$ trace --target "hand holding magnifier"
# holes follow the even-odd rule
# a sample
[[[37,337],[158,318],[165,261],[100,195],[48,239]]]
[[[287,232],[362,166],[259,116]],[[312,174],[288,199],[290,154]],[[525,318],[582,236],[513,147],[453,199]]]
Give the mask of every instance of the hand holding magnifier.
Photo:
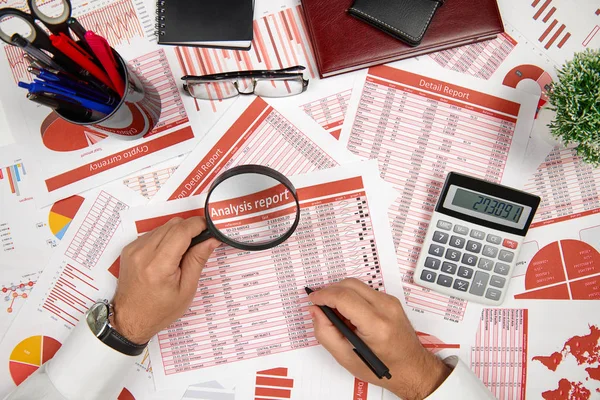
[[[214,238],[233,247],[248,251],[258,251],[272,248],[282,243],[292,235],[298,225],[300,217],[300,205],[295,187],[284,175],[269,167],[257,165],[241,165],[230,169],[218,176],[209,189],[206,199],[204,211],[207,225],[207,229],[191,240],[190,248],[210,238]]]

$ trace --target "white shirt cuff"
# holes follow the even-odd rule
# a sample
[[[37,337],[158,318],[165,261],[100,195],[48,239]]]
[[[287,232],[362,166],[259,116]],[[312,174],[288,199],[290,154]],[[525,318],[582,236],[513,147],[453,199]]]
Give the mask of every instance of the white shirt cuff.
[[[105,399],[116,398],[123,387],[122,381],[132,367],[136,357],[126,355],[115,350],[101,342],[92,332],[85,319],[82,319],[73,330],[63,345],[51,360],[46,364],[46,372],[54,387],[67,399]]]
[[[489,390],[484,385],[478,377],[456,356],[452,356],[445,359],[444,363],[454,369],[448,377],[426,400],[446,400],[463,399],[467,400],[474,399],[474,400],[487,399],[494,400],[495,398]]]

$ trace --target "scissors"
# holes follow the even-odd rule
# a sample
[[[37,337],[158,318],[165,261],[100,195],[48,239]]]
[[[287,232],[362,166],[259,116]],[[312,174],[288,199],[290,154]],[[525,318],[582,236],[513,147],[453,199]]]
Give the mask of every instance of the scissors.
[[[15,8],[4,8],[0,9],[0,22],[10,17],[19,19],[29,26],[30,30],[29,34],[23,37],[34,46],[40,49],[43,49],[50,52],[56,56],[58,54],[62,55],[52,44],[48,35],[35,21],[41,21],[48,29],[52,33],[56,35],[62,33],[70,37],[67,21],[71,17],[72,9],[70,0],[61,0],[63,7],[63,11],[61,15],[54,17],[49,16],[43,13],[38,7],[35,0],[26,0],[31,13],[27,13]],[[0,26],[0,39],[6,43],[13,45],[11,38],[15,32],[7,32]]]

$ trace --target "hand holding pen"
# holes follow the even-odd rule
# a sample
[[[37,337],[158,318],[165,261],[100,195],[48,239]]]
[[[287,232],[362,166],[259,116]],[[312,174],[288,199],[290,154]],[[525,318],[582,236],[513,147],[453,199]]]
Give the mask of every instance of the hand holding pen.
[[[405,400],[422,399],[430,395],[450,374],[449,368],[440,360],[422,346],[403,309],[399,300],[392,296],[378,292],[356,279],[347,279],[310,294],[308,299],[315,305],[308,308],[313,319],[316,338],[334,357],[342,365],[352,374],[360,379],[385,388]],[[355,333],[364,343],[388,368],[392,379],[379,379],[354,351],[355,347],[324,313],[320,306],[330,307],[356,327]]]

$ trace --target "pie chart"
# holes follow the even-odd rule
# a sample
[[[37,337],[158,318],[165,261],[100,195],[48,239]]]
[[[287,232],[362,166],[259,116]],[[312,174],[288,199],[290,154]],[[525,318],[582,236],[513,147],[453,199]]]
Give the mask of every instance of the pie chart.
[[[135,400],[135,398],[128,389],[124,388],[123,389],[116,400]]]
[[[525,293],[515,295],[515,299],[551,299],[596,300],[600,299],[600,253],[589,244],[578,240],[567,239],[548,244],[536,253],[530,262],[525,275]]]
[[[20,342],[13,350],[10,356],[9,365],[10,374],[15,384],[19,385],[28,377],[33,373],[44,363],[53,357],[61,346],[61,343],[51,337],[38,335],[39,336],[32,336]]]
[[[49,226],[52,233],[60,240],[62,239],[68,228],[72,220],[75,216],[84,201],[84,198],[76,195],[55,203],[51,208],[49,215]]]
[[[41,128],[42,140],[44,144],[48,149],[59,152],[68,152],[83,149],[94,145],[107,137],[106,135],[93,130],[88,127],[72,124],[62,119],[53,111],[44,121]]]
[[[548,100],[546,93],[552,83],[553,80],[551,75],[540,67],[533,65],[526,64],[524,65],[519,65],[508,72],[504,79],[503,84],[513,88],[517,88],[517,86],[522,80],[530,79],[536,82],[540,87],[542,94],[538,106],[538,110],[546,104]]]

